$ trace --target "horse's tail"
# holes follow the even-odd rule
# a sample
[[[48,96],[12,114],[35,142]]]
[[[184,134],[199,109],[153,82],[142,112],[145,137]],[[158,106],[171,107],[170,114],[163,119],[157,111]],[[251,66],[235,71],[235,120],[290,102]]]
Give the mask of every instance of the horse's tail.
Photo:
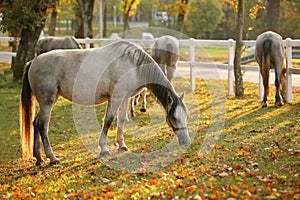
[[[262,60],[261,64],[262,62],[261,72],[263,79],[263,84],[266,86],[268,86],[269,82],[269,73],[271,66],[271,60],[270,56],[272,44],[272,40],[268,39],[266,40],[265,40],[263,44],[263,48],[262,52],[263,54],[261,58]],[[268,93],[268,89],[266,92]]]
[[[33,119],[35,111],[35,102],[33,94],[29,83],[28,76],[28,72],[30,68],[32,60],[26,64],[26,67],[23,78],[23,82],[21,94],[20,105],[20,117],[21,117],[20,121],[21,137],[21,141],[22,155],[23,159],[28,159],[32,157],[33,155],[33,140],[34,134],[33,129],[34,131],[33,124]]]

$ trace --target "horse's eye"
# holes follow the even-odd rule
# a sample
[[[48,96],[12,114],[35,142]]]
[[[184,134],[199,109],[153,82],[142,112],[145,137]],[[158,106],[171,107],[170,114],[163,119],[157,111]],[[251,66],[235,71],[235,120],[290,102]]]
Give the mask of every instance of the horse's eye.
[[[175,121],[177,120],[176,117],[171,118]]]

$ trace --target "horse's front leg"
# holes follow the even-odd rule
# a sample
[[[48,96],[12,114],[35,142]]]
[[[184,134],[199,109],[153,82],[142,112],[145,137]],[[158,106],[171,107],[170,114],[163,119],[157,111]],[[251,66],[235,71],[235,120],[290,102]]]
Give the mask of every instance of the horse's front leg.
[[[287,90],[286,86],[287,82],[286,72],[286,68],[285,67],[282,71],[280,79],[281,91],[281,95],[283,99],[283,102],[286,103],[287,101]]]
[[[128,151],[128,149],[124,141],[124,128],[126,120],[126,116],[129,100],[130,99],[125,99],[119,108],[118,115],[118,127],[116,139],[117,142],[119,147],[118,150],[119,153],[126,151]]]
[[[114,109],[112,109],[112,105],[110,100],[109,100],[107,105],[106,112],[104,119],[104,121],[102,131],[100,136],[99,145],[101,149],[100,155],[99,155],[100,157],[107,156],[111,155],[107,146],[107,134],[108,130],[112,123],[114,119]]]
[[[176,64],[177,63],[173,64],[172,65],[167,67],[167,71],[166,75],[168,80],[171,82],[173,81],[171,80],[173,80],[176,68]]]

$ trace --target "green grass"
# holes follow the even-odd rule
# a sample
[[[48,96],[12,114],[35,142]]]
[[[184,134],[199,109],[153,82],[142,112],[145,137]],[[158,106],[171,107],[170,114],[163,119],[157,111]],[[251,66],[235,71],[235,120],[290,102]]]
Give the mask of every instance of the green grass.
[[[99,162],[84,145],[97,143],[98,133],[91,133],[83,138],[77,132],[73,119],[72,104],[61,98],[53,110],[50,124],[49,135],[54,151],[61,161],[59,165],[49,166],[49,159],[44,165],[38,167],[34,166],[34,160],[24,161],[20,159],[19,130],[19,99],[20,83],[13,84],[11,74],[5,69],[4,74],[0,75],[0,177],[0,197],[15,199],[40,198],[49,198],[60,199],[64,198],[85,199],[91,198],[102,199],[171,199],[177,197],[181,199],[191,199],[201,197],[205,199],[226,199],[230,198],[243,199],[300,199],[299,161],[300,153],[300,119],[299,112],[300,90],[293,90],[293,102],[280,107],[274,106],[274,85],[270,86],[269,107],[262,110],[258,96],[258,88],[256,84],[245,83],[245,97],[241,99],[226,95],[226,83],[221,81],[213,81],[197,79],[197,88],[195,92],[189,92],[187,80],[181,79],[175,79],[174,85],[178,92],[186,91],[185,101],[190,113],[188,121],[190,134],[194,137],[192,145],[188,149],[175,151],[180,146],[176,145],[176,138],[170,129],[164,122],[163,112],[153,97],[149,97],[148,111],[144,113],[137,112],[137,117],[130,120],[125,129],[125,140],[130,150],[127,154],[116,154],[110,159],[103,159]],[[113,144],[116,130],[115,122],[108,134],[111,149],[113,153],[116,148]],[[158,155],[158,150],[167,144],[173,145],[174,149],[163,156]],[[105,104],[96,107],[96,112],[100,125],[104,114]],[[157,152],[152,158],[146,157],[153,152]],[[214,131],[219,127],[222,131]],[[91,125],[87,122],[87,128]],[[140,159],[134,159],[134,155]]]
[[[196,47],[195,50],[195,61],[206,62],[204,61],[214,62],[218,62],[218,63],[222,62],[226,62],[228,58],[228,51],[227,47]],[[182,46],[180,49],[180,60],[189,60],[189,47],[185,46]]]

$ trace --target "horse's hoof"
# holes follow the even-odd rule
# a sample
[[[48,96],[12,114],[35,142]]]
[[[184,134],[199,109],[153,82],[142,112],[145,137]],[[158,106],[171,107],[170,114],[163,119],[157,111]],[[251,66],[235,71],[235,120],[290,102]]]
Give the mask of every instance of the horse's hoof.
[[[118,153],[122,153],[128,151],[128,148],[126,146],[122,146],[124,147],[120,147],[118,150]]]
[[[146,108],[141,108],[140,111],[142,112],[146,112]]]
[[[50,166],[52,166],[60,163],[60,160],[57,158],[54,159],[50,161]]]
[[[41,164],[45,162],[44,159],[40,158],[42,159],[37,159],[36,164],[36,166],[40,166]]]
[[[99,156],[100,158],[103,157],[107,157],[111,156],[111,153],[108,151],[102,151],[104,152],[100,152]]]
[[[133,118],[137,116],[136,115],[135,113],[131,113],[131,117]]]
[[[263,102],[262,104],[262,108],[266,108],[267,107],[267,103]]]
[[[281,102],[276,102],[275,105],[278,106],[283,106],[285,104]]]

